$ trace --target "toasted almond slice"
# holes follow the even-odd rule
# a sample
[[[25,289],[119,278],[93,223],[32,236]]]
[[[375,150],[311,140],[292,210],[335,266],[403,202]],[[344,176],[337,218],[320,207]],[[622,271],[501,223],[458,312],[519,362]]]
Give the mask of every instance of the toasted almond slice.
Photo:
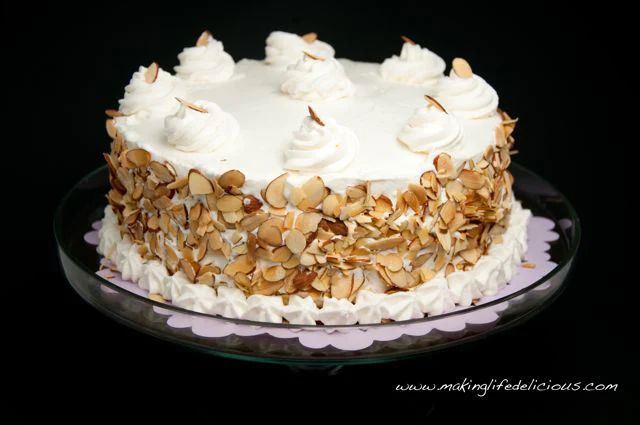
[[[425,94],[424,97],[426,101],[437,109],[445,113],[448,113],[442,105],[433,97]]]
[[[316,113],[311,107],[312,106],[308,106],[308,109],[310,117],[318,124],[321,126],[322,126],[326,125],[324,123],[319,117]]]
[[[405,271],[403,268],[398,271],[392,271],[387,268],[386,271],[389,279],[393,285],[399,288],[406,288],[410,287],[411,282],[409,278],[410,274]]]
[[[351,293],[352,285],[352,280],[349,276],[345,276],[340,273],[335,273],[331,278],[331,296],[339,299],[348,298]]]
[[[325,195],[325,190],[326,188],[322,179],[318,176],[314,176],[308,180],[303,184],[301,188],[305,195],[305,199],[304,202],[307,207],[314,208],[324,199]]]
[[[458,254],[466,261],[472,264],[476,264],[481,255],[481,252],[479,248],[470,248],[472,249],[467,249],[459,252]]]
[[[234,212],[239,210],[243,208],[243,203],[242,198],[232,195],[226,195],[217,200],[216,206],[218,210],[222,212]]]
[[[290,230],[285,238],[285,242],[287,247],[292,253],[297,254],[302,253],[306,246],[306,239],[304,235],[300,230],[296,229]]]
[[[308,290],[310,286],[314,281],[318,275],[318,273],[314,271],[300,271],[295,274],[293,281],[293,285],[300,290]],[[327,289],[329,288],[324,288]]]
[[[404,43],[407,43],[412,45],[416,45],[415,41],[414,41],[408,37],[403,35],[401,35],[401,38]]]
[[[113,140],[117,137],[117,132],[114,121],[113,119],[108,119],[105,121],[105,125],[107,133]]]
[[[253,260],[247,255],[240,255],[233,261],[227,264],[223,271],[227,275],[232,277],[239,272],[247,274],[251,272],[255,267],[255,260]]]
[[[245,195],[243,199],[243,204],[245,213],[252,213],[259,210],[262,207],[263,203],[258,199],[252,195]]]
[[[133,149],[126,152],[126,156],[127,160],[134,164],[138,168],[145,167],[150,163],[151,158],[151,154],[145,150],[137,148],[139,149]]]
[[[240,225],[242,229],[248,232],[251,232],[257,228],[257,227],[268,219],[268,215],[263,212],[259,212],[254,214],[250,214],[246,216],[240,221]]]
[[[311,59],[320,61],[324,61],[325,59],[318,56],[307,51],[304,51],[303,53],[305,57],[307,57]]]
[[[199,37],[196,42],[196,47],[202,47],[206,46],[209,42],[209,38],[213,36],[212,35],[208,30],[206,30],[202,32],[202,33]]]
[[[251,287],[251,293],[258,295],[273,295],[277,294],[280,289],[284,286],[284,281],[270,282],[264,279],[260,279],[256,284]]]
[[[197,276],[196,281],[198,284],[203,284],[208,286],[212,286],[215,282],[215,277],[213,273],[211,272],[206,272]]]
[[[188,174],[188,180],[189,188],[191,195],[205,195],[215,192],[211,181],[197,170],[195,169],[191,169]]]
[[[320,213],[310,212],[304,212],[297,216],[295,224],[295,228],[301,231],[304,235],[317,231],[318,225],[322,219],[322,215]]]
[[[464,169],[460,172],[459,177],[463,185],[468,188],[475,190],[479,190],[483,187],[485,183],[485,179],[484,175],[478,172],[470,170]]]
[[[455,267],[452,263],[448,263],[445,268],[445,277],[447,277],[452,273],[456,271]]]
[[[124,112],[123,114],[121,111],[114,109],[107,109],[106,108],[105,113],[109,118],[113,118],[120,117],[124,116]]]
[[[441,229],[437,229],[436,232],[436,236],[439,242],[443,249],[447,252],[450,250],[451,246],[451,236],[448,230],[448,229],[443,230]]]
[[[456,203],[452,200],[448,200],[442,207],[440,210],[440,216],[447,225],[455,218],[457,207]]]
[[[457,57],[453,59],[452,64],[453,69],[456,74],[461,78],[472,78],[473,74],[471,67],[467,61],[462,58]]]
[[[369,249],[373,251],[390,249],[398,246],[404,242],[404,238],[400,235],[396,235],[391,237],[383,238],[367,243],[366,246]]]
[[[149,163],[149,167],[153,173],[158,179],[161,183],[172,183],[175,179],[175,173],[172,169],[161,163],[157,161],[152,161]]]
[[[434,165],[437,171],[437,178],[451,178],[455,177],[455,167],[453,161],[449,155],[443,153],[434,158]]]
[[[179,263],[182,269],[190,281],[194,282],[196,277],[196,271],[193,264],[185,259],[181,259]]]
[[[188,185],[188,178],[187,176],[183,176],[170,183],[167,185],[167,189],[173,190],[176,189],[180,189]]]
[[[276,282],[281,280],[285,278],[286,271],[283,267],[279,265],[275,265],[267,268],[263,270],[262,277],[266,280],[270,282]]]
[[[339,215],[341,204],[341,200],[339,196],[335,194],[330,194],[323,199],[322,206],[322,210],[325,215],[333,217],[337,217]]]
[[[186,100],[176,97],[175,99],[181,104],[186,107],[195,111],[202,113],[208,113],[208,110],[204,108]]]
[[[288,173],[284,173],[276,178],[268,184],[266,188],[263,196],[266,202],[270,205],[275,208],[283,208],[287,205],[287,201],[284,195],[284,188]]]
[[[273,224],[275,223],[272,221],[277,219],[271,219],[264,222],[259,226],[257,235],[259,239],[267,243],[272,246],[278,246],[282,244],[282,233],[279,227]]]
[[[292,253],[287,246],[281,246],[273,250],[271,258],[272,261],[280,263],[285,263],[290,259],[293,254]]]
[[[224,173],[219,177],[218,182],[224,190],[228,190],[233,187],[239,188],[243,186],[245,182],[245,177],[243,173],[237,170],[233,169],[228,171]]]
[[[392,253],[387,255],[379,254],[376,257],[376,262],[387,268],[387,269],[391,271],[396,272],[403,268],[404,264],[403,259],[401,255],[397,253]]]
[[[310,44],[317,40],[317,34],[314,32],[310,32],[301,36],[302,39],[306,42]]]
[[[154,62],[152,63],[151,63],[147,69],[144,74],[144,78],[147,83],[154,83],[157,79],[159,72],[159,68],[158,63]]]

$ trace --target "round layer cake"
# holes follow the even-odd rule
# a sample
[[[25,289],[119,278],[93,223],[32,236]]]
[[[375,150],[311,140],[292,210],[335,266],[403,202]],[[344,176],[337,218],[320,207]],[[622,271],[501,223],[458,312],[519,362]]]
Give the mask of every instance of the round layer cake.
[[[448,312],[457,305],[467,306],[483,296],[496,294],[514,274],[526,249],[526,228],[530,214],[513,198],[509,167],[515,121],[498,108],[498,93],[461,58],[454,59],[448,76],[444,76],[445,60],[404,36],[401,52],[377,64],[334,58],[335,50],[312,33],[301,36],[277,31],[267,37],[265,60],[234,60],[208,31],[180,54],[174,76],[154,63],[134,73],[117,110],[108,110],[107,131],[112,139],[111,152],[106,154],[111,186],[98,249],[123,276],[149,291],[150,297],[202,312],[255,321],[334,325],[408,320]]]

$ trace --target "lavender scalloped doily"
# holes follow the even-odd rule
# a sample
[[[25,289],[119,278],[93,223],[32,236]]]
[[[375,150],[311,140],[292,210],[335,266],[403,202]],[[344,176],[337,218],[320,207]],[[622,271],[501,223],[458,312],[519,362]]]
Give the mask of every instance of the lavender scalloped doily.
[[[188,311],[180,313],[159,307],[154,307],[155,313],[167,317],[167,325],[173,328],[190,328],[195,335],[207,338],[225,337],[233,334],[239,336],[250,336],[266,334],[279,338],[297,338],[300,344],[310,349],[318,349],[330,346],[347,351],[361,350],[367,348],[375,341],[389,341],[397,339],[404,335],[423,336],[435,330],[453,334],[462,333],[469,327],[492,327],[500,318],[499,313],[507,308],[512,300],[496,304],[488,308],[470,311],[466,314],[451,315],[438,319],[415,323],[391,323],[380,326],[362,326],[339,328],[324,328],[320,326],[311,326],[304,328],[292,328],[268,326],[258,326],[234,323],[217,316],[190,315]],[[475,305],[481,305],[505,297],[522,289],[541,278],[554,269],[558,265],[551,261],[548,252],[550,248],[549,242],[557,240],[559,236],[554,230],[554,222],[544,217],[532,217],[527,228],[528,249],[524,257],[525,261],[536,264],[535,268],[519,268],[517,273],[501,291],[494,295],[480,298]],[[133,282],[122,280],[119,273],[104,268],[95,273],[115,285],[138,295],[147,296],[148,292],[140,288]],[[90,245],[98,245],[98,232],[101,222],[92,223],[92,230],[85,234],[84,239]],[[534,290],[545,290],[548,284],[542,284]],[[462,311],[470,307],[458,307],[453,311]],[[113,291],[106,287],[102,287],[106,291]]]

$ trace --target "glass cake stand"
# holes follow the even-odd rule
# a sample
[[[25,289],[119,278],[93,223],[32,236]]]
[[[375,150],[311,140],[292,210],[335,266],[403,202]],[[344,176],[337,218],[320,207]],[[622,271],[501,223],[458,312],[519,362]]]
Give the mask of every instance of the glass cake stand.
[[[202,314],[148,299],[144,294],[116,284],[97,273],[101,259],[94,248],[83,239],[91,225],[102,218],[108,185],[107,166],[97,169],[80,180],[62,200],[55,215],[54,226],[62,268],[70,284],[81,297],[98,310],[117,321],[145,333],[215,355],[237,359],[285,364],[295,366],[337,366],[346,364],[384,362],[406,358],[470,341],[518,324],[539,312],[561,292],[575,257],[580,239],[580,223],[575,211],[563,195],[544,179],[519,165],[513,163],[510,168],[515,178],[514,190],[518,199],[538,217],[545,217],[549,231],[557,233],[555,240],[543,243],[548,267],[521,287],[484,299],[481,304],[456,310],[447,314],[406,321],[372,325],[328,326],[313,326],[261,323]]]

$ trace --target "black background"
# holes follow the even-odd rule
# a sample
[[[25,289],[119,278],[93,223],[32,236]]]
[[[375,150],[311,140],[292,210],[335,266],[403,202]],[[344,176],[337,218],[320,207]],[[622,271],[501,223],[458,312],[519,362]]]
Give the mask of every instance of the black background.
[[[313,1],[247,3],[230,1],[199,7],[148,1],[143,4],[103,3],[90,7],[13,5],[3,16],[4,25],[21,23],[5,37],[7,47],[5,69],[12,73],[7,95],[24,122],[14,144],[17,181],[30,184],[36,202],[8,232],[9,243],[31,249],[11,259],[22,290],[32,291],[29,317],[40,321],[38,328],[16,325],[14,329],[29,341],[18,343],[17,384],[30,400],[63,396],[67,403],[95,404],[102,396],[110,399],[107,408],[96,408],[98,413],[119,415],[125,404],[147,414],[204,412],[212,421],[233,402],[241,404],[236,420],[248,421],[248,415],[294,420],[381,417],[384,412],[408,423],[422,423],[441,418],[492,418],[527,423],[580,417],[583,422],[622,423],[630,418],[637,366],[631,366],[631,313],[626,288],[635,283],[625,257],[624,238],[635,230],[623,231],[626,190],[621,152],[612,137],[613,108],[608,97],[617,81],[603,82],[611,60],[601,23],[608,20],[605,14],[538,2],[532,7],[517,5],[409,2],[362,3]],[[461,55],[498,91],[502,108],[521,119],[515,136],[519,153],[515,160],[551,180],[573,203],[582,218],[584,233],[581,250],[566,292],[534,320],[492,337],[413,360],[391,364],[346,367],[333,377],[320,373],[296,372],[284,367],[225,360],[183,349],[130,330],[102,316],[73,293],[60,272],[49,222],[59,198],[78,178],[102,164],[101,152],[108,148],[103,109],[116,107],[124,86],[139,65],[156,61],[168,71],[177,63],[176,55],[205,29],[210,29],[234,58],[263,58],[265,37],[275,28],[298,33],[314,31],[335,47],[338,57],[378,62],[399,51],[401,33],[430,48],[448,61]],[[395,384],[407,382],[452,382],[466,377],[476,381],[493,378],[619,383],[616,393],[493,393],[484,399],[468,394],[396,393]],[[56,412],[73,416],[69,409],[58,405]],[[43,263],[35,262],[26,252],[38,253]],[[22,222],[39,223],[25,232]],[[594,169],[604,170],[604,178],[595,175]],[[4,299],[12,304],[24,298]]]

